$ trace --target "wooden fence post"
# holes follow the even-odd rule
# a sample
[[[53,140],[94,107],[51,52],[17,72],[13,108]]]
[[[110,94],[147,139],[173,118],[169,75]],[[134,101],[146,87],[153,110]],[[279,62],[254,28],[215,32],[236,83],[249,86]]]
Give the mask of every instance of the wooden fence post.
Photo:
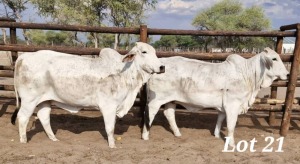
[[[140,41],[146,43],[147,43],[148,35],[147,29],[147,25],[140,25]]]
[[[283,53],[282,52],[283,38],[284,37],[277,37],[276,48],[276,52],[279,54]],[[270,126],[274,126],[276,122],[276,112],[269,112],[269,117],[268,122]],[[270,98],[275,99],[277,98],[277,91],[278,87],[272,86],[271,89],[271,94]]]
[[[9,28],[10,30],[9,29],[10,37],[10,44],[17,44],[16,28]],[[2,21],[3,22],[16,22],[16,20],[14,19],[2,17],[0,17],[0,25]],[[17,58],[17,52],[15,51],[11,51],[11,55],[12,55],[13,62],[15,62]]]
[[[12,79],[9,77],[2,77],[4,80],[4,78],[9,82],[4,82],[2,81],[0,85],[3,85],[4,92],[2,93],[1,94],[1,95],[6,96],[12,96],[11,91],[14,91],[14,88],[12,83]],[[3,66],[1,66],[1,71],[6,73],[11,74],[14,68],[14,64],[17,58],[17,51],[11,51],[11,56],[12,62],[11,60],[11,65]],[[16,44],[17,42],[16,28],[9,28],[9,31],[10,45]],[[0,18],[0,25],[1,23],[10,22],[16,22],[16,20],[15,19],[7,18]],[[10,55],[6,56],[9,57],[9,56]],[[6,92],[8,93],[5,93]]]
[[[144,84],[140,91],[140,112],[139,114],[142,118],[142,124],[143,124],[144,120],[144,113],[146,108],[147,102],[147,86],[148,85]],[[146,43],[147,43],[148,37],[147,29],[147,25],[140,25],[140,41]],[[144,125],[142,125],[140,125],[142,126]]]
[[[290,123],[291,112],[292,108],[294,95],[296,86],[298,71],[299,67],[300,53],[300,24],[297,24],[296,33],[296,38],[294,51],[293,55],[294,55],[293,61],[291,65],[291,69],[289,79],[286,96],[284,110],[283,116],[281,124],[280,135],[282,136],[286,136],[289,129]]]
[[[17,41],[16,28],[10,28],[10,44],[17,44]],[[11,51],[11,55],[12,55],[13,62],[15,62],[18,56],[18,52],[16,51]]]

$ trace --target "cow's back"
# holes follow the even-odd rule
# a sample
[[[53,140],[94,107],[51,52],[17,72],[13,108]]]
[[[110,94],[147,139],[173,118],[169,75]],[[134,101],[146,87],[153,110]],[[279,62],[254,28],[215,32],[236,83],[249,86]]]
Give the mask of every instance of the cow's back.
[[[235,70],[235,66],[226,61],[222,63],[212,63],[180,57],[172,57],[168,58],[160,58],[161,62],[165,65],[166,69],[165,74],[156,74],[151,78],[149,82],[150,86],[160,82],[163,84],[165,82],[171,85],[171,87],[175,87],[182,91],[189,92],[196,92],[200,89],[205,89],[214,88],[221,89],[224,85],[225,81],[228,81],[228,79],[236,77]]]
[[[161,62],[165,65],[166,69],[165,74],[156,74],[150,79],[148,83],[149,89],[149,100],[155,99],[159,99],[162,97],[167,97],[163,99],[169,98],[170,101],[176,101],[191,104],[198,106],[209,107],[221,107],[224,95],[224,91],[230,90],[232,91],[237,89],[244,84],[241,83],[242,79],[235,62],[231,62],[231,60],[237,61],[240,59],[233,59],[236,57],[232,56],[232,59],[225,61],[221,63],[212,63],[180,57],[160,58]],[[239,62],[243,62],[242,60]]]
[[[19,57],[16,63],[16,83],[17,89],[21,96],[25,96],[29,94],[33,96],[40,96],[42,100],[54,100],[75,105],[77,105],[73,103],[84,104],[92,103],[89,101],[95,100],[97,89],[97,83],[101,80],[113,74],[120,72],[120,70],[111,67],[109,61],[101,59],[96,59],[84,57],[51,51],[44,50],[32,53],[25,53]]]

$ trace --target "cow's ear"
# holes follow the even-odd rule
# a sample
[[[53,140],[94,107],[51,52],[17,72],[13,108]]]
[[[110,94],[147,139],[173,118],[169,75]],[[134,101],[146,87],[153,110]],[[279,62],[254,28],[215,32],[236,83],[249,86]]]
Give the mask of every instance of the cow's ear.
[[[122,62],[132,62],[134,60],[135,56],[134,54],[128,54],[130,55],[126,55],[123,59]]]
[[[262,62],[263,62],[267,69],[271,69],[272,66],[273,68],[273,61],[268,57],[264,55],[262,55],[261,58]]]

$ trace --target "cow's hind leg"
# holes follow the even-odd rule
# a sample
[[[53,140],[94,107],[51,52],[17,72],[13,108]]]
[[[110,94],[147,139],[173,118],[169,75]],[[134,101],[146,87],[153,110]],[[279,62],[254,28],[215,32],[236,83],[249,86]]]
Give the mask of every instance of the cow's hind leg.
[[[20,142],[23,143],[27,143],[27,137],[26,133],[27,129],[27,125],[29,121],[29,120],[33,113],[36,106],[36,102],[34,101],[27,101],[23,99],[21,105],[20,109],[17,116],[19,124],[19,130]]]
[[[157,113],[159,109],[163,103],[156,101],[151,101],[148,103],[148,107],[147,105],[146,110],[149,110],[144,112],[148,112],[147,116],[146,117],[148,116],[148,121],[145,121],[144,124],[142,135],[142,139],[145,140],[149,140],[149,131],[155,116]]]
[[[50,123],[50,114],[51,110],[50,103],[51,102],[47,101],[45,102],[44,102],[38,105],[38,111],[37,115],[45,131],[49,138],[50,139],[53,141],[59,141],[55,136],[52,130]]]
[[[220,138],[220,132],[222,124],[226,116],[227,115],[223,112],[219,112],[218,115],[218,117],[215,129],[214,134],[216,138]]]
[[[167,103],[165,106],[164,114],[168,121],[171,129],[176,137],[180,137],[181,135],[181,134],[178,127],[176,123],[175,117],[175,113],[176,105],[175,103]]]

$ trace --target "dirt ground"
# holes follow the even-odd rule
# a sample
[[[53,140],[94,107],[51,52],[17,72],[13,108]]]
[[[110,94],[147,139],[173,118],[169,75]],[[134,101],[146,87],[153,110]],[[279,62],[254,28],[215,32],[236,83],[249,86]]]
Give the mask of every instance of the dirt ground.
[[[223,124],[222,133],[222,139],[218,139],[213,136],[217,115],[217,111],[207,110],[197,113],[190,113],[180,109],[176,113],[177,122],[183,136],[179,138],[174,137],[161,110],[156,117],[151,132],[150,140],[146,141],[142,140],[139,125],[141,120],[137,115],[139,110],[133,109],[123,118],[117,120],[115,132],[115,138],[121,137],[121,140],[116,141],[117,149],[109,149],[107,142],[103,119],[99,111],[91,110],[84,110],[76,114],[71,114],[60,109],[53,109],[51,115],[51,123],[55,134],[60,141],[54,142],[47,138],[39,121],[33,115],[29,123],[27,135],[29,139],[28,144],[23,144],[19,143],[18,128],[10,123],[10,118],[14,108],[13,104],[8,106],[2,104],[0,114],[0,163],[91,163],[180,163],[276,163],[300,163],[300,113],[294,113],[291,122],[291,127],[288,135],[284,140],[282,150],[285,152],[275,152],[278,148],[278,140],[272,144],[273,150],[270,154],[261,150],[269,143],[264,141],[266,137],[271,136],[275,139],[279,138],[279,128],[281,120],[281,115],[277,115],[277,124],[270,127],[267,122],[268,113],[264,112],[249,112],[245,115],[239,116],[235,134],[236,142],[243,140],[250,142],[254,137],[257,141],[254,148],[256,152],[251,153],[249,148],[244,152],[232,152],[228,153],[222,152],[225,143],[224,136],[227,135],[226,123]]]

